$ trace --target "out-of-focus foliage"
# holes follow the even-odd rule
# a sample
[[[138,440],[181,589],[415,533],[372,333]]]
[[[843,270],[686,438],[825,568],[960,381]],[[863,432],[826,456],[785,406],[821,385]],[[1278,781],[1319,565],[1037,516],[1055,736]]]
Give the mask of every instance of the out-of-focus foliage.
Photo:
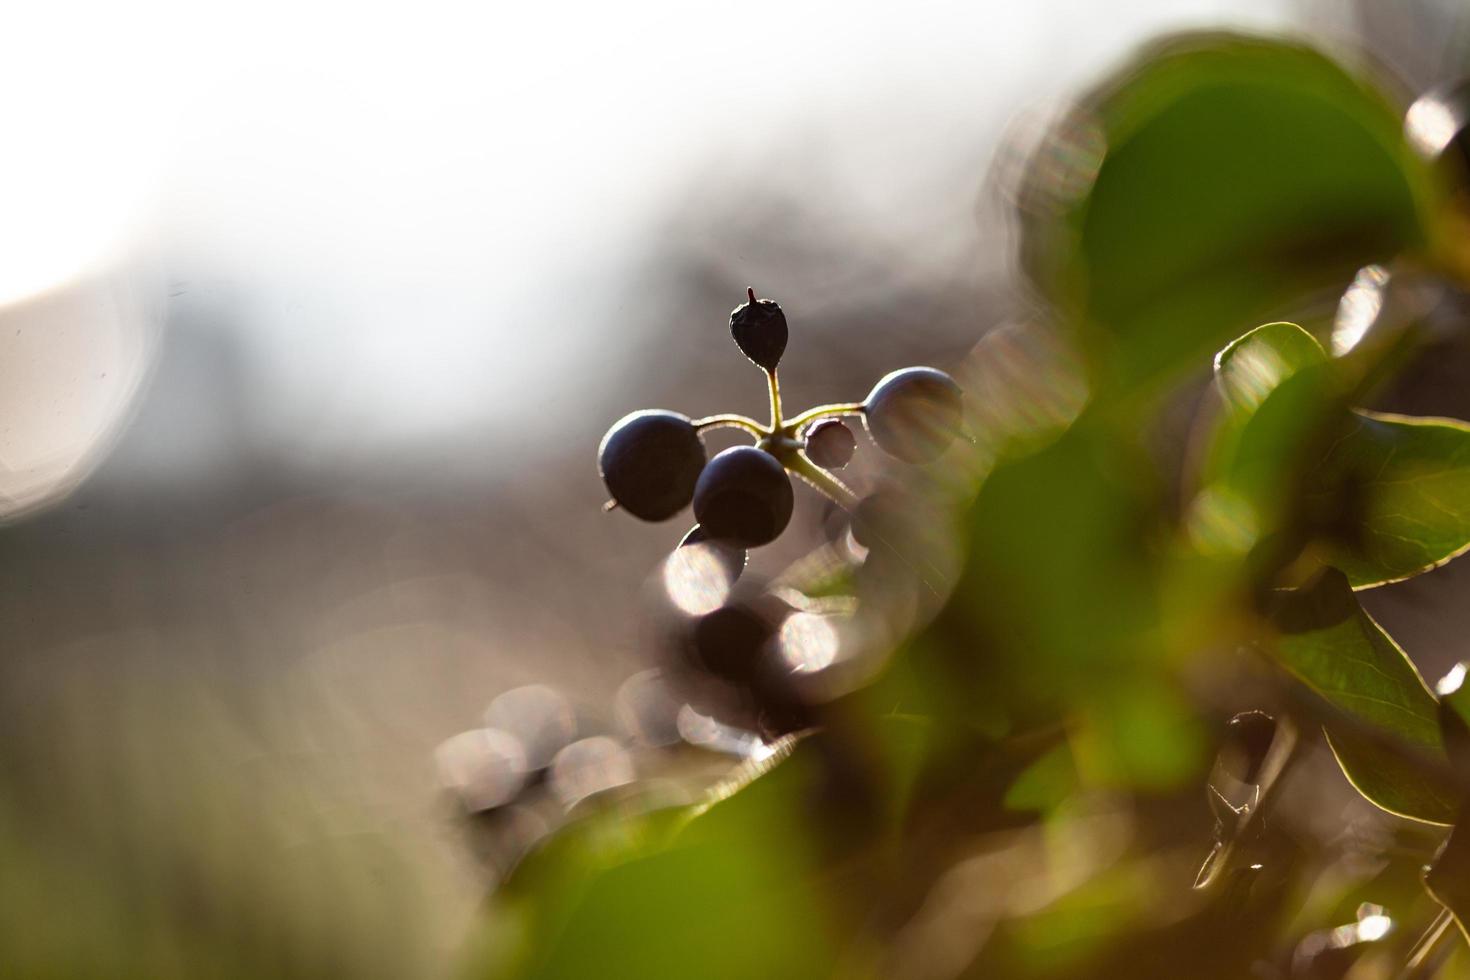
[[[1313,336],[1291,323],[1276,323],[1257,328],[1224,349],[1217,359],[1217,379],[1226,405],[1212,451],[1211,472],[1220,480],[1213,489],[1249,506],[1253,518],[1271,530],[1315,534],[1323,562],[1343,571],[1356,589],[1404,579],[1435,567],[1470,546],[1470,514],[1466,513],[1470,427],[1453,420],[1408,418],[1345,408],[1344,398],[1353,374],[1332,361]]]
[[[1448,767],[1440,730],[1436,700],[1402,650],[1360,607],[1342,573],[1332,568],[1310,586],[1283,594],[1271,614],[1280,632],[1271,649],[1285,667],[1344,715],[1328,721],[1326,728],[1331,745],[1346,774],[1361,793],[1388,811],[1428,821],[1450,823],[1459,807],[1455,781],[1447,777]]]
[[[820,974],[839,958],[842,946],[859,938],[848,904],[853,890],[882,876],[882,842],[894,838],[928,726],[912,719],[890,718],[855,742],[811,737],[739,772],[714,790],[708,802],[684,808],[643,811],[627,803],[595,805],[525,861],[499,895],[501,917],[489,940],[503,939],[513,948],[492,951],[512,976],[674,976],[698,962],[703,976],[739,978],[765,973],[774,961],[794,975]],[[752,942],[729,942],[732,929],[750,933]]]
[[[1441,935],[1440,901],[1463,914],[1463,891],[1441,864],[1432,898],[1412,861],[1344,862],[1338,850],[1280,826],[1319,819],[1294,759],[1327,746],[1362,797],[1407,820],[1391,825],[1426,856],[1437,825],[1456,823],[1467,784],[1446,755],[1440,707],[1408,656],[1359,605],[1353,592],[1431,570],[1470,546],[1464,424],[1384,415],[1353,408],[1422,342],[1417,321],[1380,301],[1327,352],[1312,333],[1286,321],[1250,327],[1276,313],[1318,323],[1322,293],[1340,294],[1364,267],[1393,263],[1441,274],[1439,188],[1403,138],[1400,112],[1374,84],[1300,44],[1210,33],[1160,43],[1085,97],[1038,150],[1021,196],[1026,269],[1047,303],[1038,320],[982,339],[965,370],[973,441],[929,470],[873,551],[835,569],[830,554],[783,578],[782,588],[849,595],[857,612],[844,641],[861,681],[824,688],[814,730],[779,744],[764,768],[689,810],[647,810],[623,797],[591,811],[530,854],[494,899],[472,973],[483,976],[712,975],[1196,977],[1394,975],[1402,962],[1443,964],[1448,949],[1417,934]],[[1209,765],[1225,713],[1252,708],[1209,679],[1244,673],[1282,717],[1265,763],[1233,774],[1228,752]],[[1159,450],[1157,434],[1179,410],[1178,381],[1220,349],[1193,467]],[[1197,837],[1172,837],[1148,821],[1197,786]]]
[[[1157,45],[1086,97],[1060,130],[1025,192],[1024,205],[1042,218],[1030,224],[1024,246],[1029,272],[1083,337],[1099,377],[1126,386],[1176,372],[1250,325],[1317,289],[1340,287],[1358,268],[1418,247],[1427,237],[1420,221],[1427,181],[1401,136],[1401,114],[1369,83],[1352,76],[1323,54],[1303,46],[1230,36],[1181,37]]]

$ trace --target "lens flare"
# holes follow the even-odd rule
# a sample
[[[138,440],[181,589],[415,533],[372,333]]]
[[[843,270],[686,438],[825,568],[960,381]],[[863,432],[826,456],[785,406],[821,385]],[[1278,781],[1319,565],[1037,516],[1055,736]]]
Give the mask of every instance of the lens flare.
[[[692,616],[705,615],[721,607],[727,599],[734,584],[730,563],[720,552],[716,544],[696,543],[679,547],[665,562],[663,576],[664,586],[670,600],[680,611]]]
[[[1341,356],[1352,350],[1361,340],[1378,317],[1384,306],[1385,291],[1391,276],[1382,266],[1370,265],[1360,270],[1340,301],[1334,322],[1331,342],[1334,355]]]
[[[435,760],[443,786],[455,792],[471,811],[492,809],[511,801],[524,785],[527,771],[524,751],[518,739],[508,733],[493,729],[479,729],[461,733],[443,742],[435,751]]]
[[[512,689],[494,699],[484,715],[486,727],[507,732],[515,736],[523,746],[527,768],[534,771],[545,768],[556,754],[575,737],[577,727],[575,714],[565,697],[550,687],[538,684]]]
[[[1427,95],[1414,103],[1407,112],[1405,118],[1405,134],[1411,146],[1426,157],[1435,158],[1448,147],[1459,128],[1457,114],[1452,106],[1437,95]]]
[[[578,802],[597,793],[632,783],[636,777],[633,761],[625,748],[607,736],[595,736],[574,742],[558,752],[551,764],[549,782],[553,793],[564,806],[569,808]]]
[[[840,647],[839,637],[830,617],[812,613],[799,612],[785,618],[780,628],[778,642],[781,657],[791,670],[800,673],[812,673],[828,667],[836,660]]]
[[[1439,680],[1436,686],[1436,692],[1441,697],[1447,697],[1456,693],[1464,683],[1467,672],[1466,664],[1462,662],[1457,664]]]

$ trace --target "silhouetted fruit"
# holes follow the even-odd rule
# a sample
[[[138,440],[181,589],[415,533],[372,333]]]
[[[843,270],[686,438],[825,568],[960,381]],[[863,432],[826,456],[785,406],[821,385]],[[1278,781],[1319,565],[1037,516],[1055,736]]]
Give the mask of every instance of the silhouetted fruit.
[[[769,299],[757,299],[752,288],[748,293],[749,300],[733,310],[730,317],[731,334],[740,350],[754,363],[768,371],[774,371],[784,352],[788,339],[788,327],[785,315],[777,303]]]
[[[633,516],[649,521],[660,521],[671,517],[689,504],[706,459],[704,445],[690,419],[678,413],[659,410],[633,412],[617,422],[604,437],[599,448],[599,470],[614,501]]]
[[[1262,767],[1266,759],[1276,734],[1276,723],[1270,715],[1260,711],[1249,711],[1235,715],[1228,724],[1225,739],[1220,751],[1220,761],[1227,772],[1243,783],[1255,783],[1259,781]]]
[[[918,529],[911,499],[900,485],[883,483],[859,501],[851,516],[851,529],[854,540],[863,547],[876,552],[894,552],[910,556],[915,549]]]
[[[766,544],[778,537],[788,524],[793,510],[794,498],[790,480],[781,464],[770,454],[751,446],[739,446],[721,452],[712,459],[699,476],[693,495],[694,513],[700,524],[713,538],[744,547],[753,547]]]
[[[842,469],[852,460],[856,446],[856,440],[850,428],[839,419],[833,418],[819,421],[807,430],[805,451],[808,457],[819,466],[831,469]]]
[[[756,679],[777,627],[766,614],[743,602],[724,606],[700,618],[695,624],[691,639],[691,659],[696,666],[721,679],[742,687],[748,686]]]
[[[748,554],[744,548],[729,542],[712,538],[702,525],[696,524],[679,543],[680,548],[695,545],[703,545],[709,548],[712,554],[716,555],[725,571],[728,583],[734,583],[739,577],[747,564]]]
[[[871,435],[880,448],[899,459],[915,463],[930,461],[944,451],[958,434],[962,421],[962,391],[953,379],[943,372],[928,367],[912,367],[893,372],[880,379],[866,399],[865,421]]]

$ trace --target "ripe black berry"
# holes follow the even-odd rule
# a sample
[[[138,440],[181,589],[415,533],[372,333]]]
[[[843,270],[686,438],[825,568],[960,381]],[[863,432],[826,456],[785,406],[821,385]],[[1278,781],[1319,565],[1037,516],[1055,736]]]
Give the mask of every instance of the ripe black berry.
[[[851,529],[854,540],[860,545],[876,552],[897,552],[909,555],[917,550],[921,519],[921,513],[912,494],[901,484],[885,481],[861,500],[851,514]]]
[[[867,398],[865,416],[867,427],[875,442],[886,452],[908,462],[925,462],[938,456],[958,434],[962,419],[962,391],[950,376],[933,368],[912,367],[893,372],[880,379]]]
[[[742,687],[750,685],[756,679],[777,625],[768,617],[749,605],[738,603],[721,607],[700,618],[694,627],[691,639],[691,658],[696,666],[721,679]]]
[[[632,515],[648,521],[660,521],[671,517],[690,503],[706,459],[704,445],[690,419],[678,413],[659,410],[633,412],[615,424],[604,437],[599,448],[599,470],[615,502]]]
[[[792,515],[794,500],[792,486],[783,466],[770,454],[751,446],[738,446],[724,451],[715,456],[699,475],[693,494],[694,513],[699,523],[712,537],[746,547],[754,547],[770,543],[785,529]]]
[[[1225,741],[1220,750],[1220,762],[1226,771],[1243,783],[1254,783],[1259,780],[1262,768],[1276,735],[1276,723],[1270,715],[1260,711],[1249,711],[1235,715],[1228,724]]]
[[[731,334],[740,350],[752,361],[769,372],[775,370],[787,345],[788,327],[785,315],[777,303],[769,299],[757,299],[753,289],[749,289],[747,302],[735,308],[730,315]]]
[[[841,469],[850,462],[854,454],[856,442],[852,431],[839,419],[832,418],[820,421],[807,430],[805,451],[808,457],[819,466],[831,469]]]

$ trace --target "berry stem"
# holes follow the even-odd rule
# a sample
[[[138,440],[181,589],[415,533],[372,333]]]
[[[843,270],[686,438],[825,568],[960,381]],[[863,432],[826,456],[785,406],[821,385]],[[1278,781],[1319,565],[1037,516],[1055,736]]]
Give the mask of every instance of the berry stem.
[[[798,430],[804,425],[823,417],[847,415],[862,415],[866,410],[866,405],[862,403],[838,403],[817,406],[802,412],[788,421],[785,426],[792,431]]]
[[[783,425],[781,410],[781,402],[776,370],[772,369],[767,372],[770,401],[771,416],[770,431],[777,432],[781,430]]]
[[[782,455],[781,460],[787,469],[827,496],[844,509],[851,511],[857,506],[859,499],[855,493],[828,471],[812,462],[803,452],[798,451]]]
[[[759,438],[770,434],[768,430],[753,419],[737,414],[718,414],[692,421],[696,431],[725,427],[731,427],[740,428]]]

